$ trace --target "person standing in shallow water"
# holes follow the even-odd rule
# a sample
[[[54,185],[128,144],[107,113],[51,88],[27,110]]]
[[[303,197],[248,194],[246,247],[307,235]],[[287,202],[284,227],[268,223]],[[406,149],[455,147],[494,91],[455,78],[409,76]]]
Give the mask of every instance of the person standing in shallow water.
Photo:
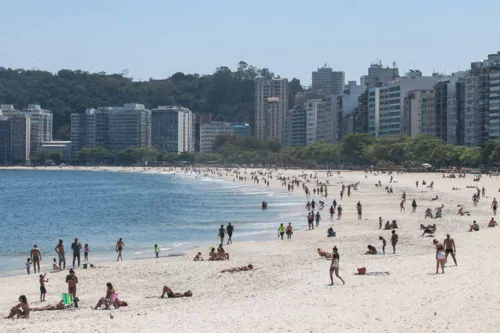
[[[281,223],[278,229],[278,237],[282,237],[281,238],[282,241],[285,233],[285,228],[283,224],[284,223]]]
[[[117,259],[116,261],[122,260],[123,262],[122,252],[123,248],[125,245],[122,238],[120,238],[116,245],[116,250],[118,253]]]

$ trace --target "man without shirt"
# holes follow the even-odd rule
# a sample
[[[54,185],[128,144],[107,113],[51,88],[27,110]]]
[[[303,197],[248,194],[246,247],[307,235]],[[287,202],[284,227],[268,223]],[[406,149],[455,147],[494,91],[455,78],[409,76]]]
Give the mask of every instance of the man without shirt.
[[[446,254],[446,258],[445,259],[447,260],[449,254],[451,254],[451,255],[456,266],[457,266],[457,262],[455,254],[456,252],[456,248],[455,243],[453,238],[450,238],[450,234],[448,234],[447,233],[446,238],[443,243],[444,243],[445,250]]]

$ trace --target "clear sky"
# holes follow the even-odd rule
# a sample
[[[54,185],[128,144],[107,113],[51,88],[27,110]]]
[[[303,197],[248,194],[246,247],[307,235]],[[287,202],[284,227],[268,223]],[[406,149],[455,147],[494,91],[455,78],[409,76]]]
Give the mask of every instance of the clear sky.
[[[346,80],[359,80],[371,63],[380,60],[388,66],[395,60],[402,74],[415,66],[426,74],[436,71],[450,73],[459,69],[469,68],[471,61],[483,60],[488,54],[500,51],[500,0],[250,0],[87,0],[83,1],[63,0],[1,0],[0,66],[26,69],[37,68],[55,72],[60,69],[79,69],[95,72],[117,73],[127,69],[133,79],[164,78],[176,72],[210,74],[219,66],[235,68],[240,59],[260,68],[266,67],[283,77],[298,77],[304,85],[310,83],[311,71],[327,63],[335,70],[346,71]]]

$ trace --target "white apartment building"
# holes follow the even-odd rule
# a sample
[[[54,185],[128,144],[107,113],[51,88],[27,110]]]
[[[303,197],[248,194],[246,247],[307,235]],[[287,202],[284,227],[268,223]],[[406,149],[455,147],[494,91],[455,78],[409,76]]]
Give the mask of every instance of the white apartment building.
[[[5,116],[16,116],[23,115],[30,118],[30,153],[33,155],[37,154],[42,143],[48,141],[52,141],[53,137],[53,115],[51,111],[42,109],[40,105],[35,104],[31,104],[26,108],[22,110],[16,110],[13,105],[7,105],[1,105],[0,108],[1,113]]]
[[[161,151],[166,151],[170,153],[195,152],[195,135],[194,131],[195,123],[195,115],[190,109],[178,106],[159,106],[152,110],[151,117],[152,125],[151,134],[153,147]]]
[[[230,135],[235,133],[235,125],[231,123],[225,122],[220,122],[215,121],[208,123],[200,124],[200,152],[204,153],[208,153],[213,151],[213,146],[215,142],[217,136],[222,135]]]
[[[345,86],[345,73],[342,71],[334,71],[329,67],[325,64],[322,68],[318,68],[318,70],[312,72],[312,87],[313,91],[321,92],[325,94],[334,94],[338,95],[342,94]]]
[[[257,138],[262,140],[283,142],[285,127],[285,117],[288,110],[288,79],[275,78],[271,79],[267,78],[255,78],[255,134]]]
[[[403,133],[414,138],[419,135],[436,136],[436,124],[435,101],[435,92],[432,90],[417,90],[407,93],[404,104],[404,128]]]

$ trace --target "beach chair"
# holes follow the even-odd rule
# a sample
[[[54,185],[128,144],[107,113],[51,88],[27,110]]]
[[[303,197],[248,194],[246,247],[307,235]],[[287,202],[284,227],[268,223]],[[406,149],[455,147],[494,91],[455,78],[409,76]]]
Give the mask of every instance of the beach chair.
[[[73,304],[73,299],[72,294],[68,293],[63,293],[62,296],[62,300],[65,306],[72,306]]]

